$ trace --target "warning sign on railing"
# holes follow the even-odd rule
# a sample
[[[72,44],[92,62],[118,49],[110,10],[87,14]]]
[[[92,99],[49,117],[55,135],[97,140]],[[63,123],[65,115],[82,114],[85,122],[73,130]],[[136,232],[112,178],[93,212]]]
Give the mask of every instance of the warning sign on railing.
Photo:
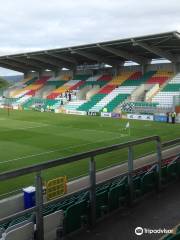
[[[49,180],[46,184],[46,194],[47,200],[51,200],[65,194],[67,191],[67,177],[65,176],[63,177],[59,177],[55,179]]]

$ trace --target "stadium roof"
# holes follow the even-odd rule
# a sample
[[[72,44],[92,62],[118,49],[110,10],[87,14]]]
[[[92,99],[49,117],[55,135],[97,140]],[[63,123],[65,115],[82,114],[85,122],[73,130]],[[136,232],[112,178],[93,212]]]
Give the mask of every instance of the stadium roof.
[[[12,55],[2,56],[0,58],[0,67],[1,67],[21,72],[35,71],[39,72],[46,69],[55,71],[62,68],[74,69],[75,67],[87,64],[87,65],[102,64],[107,64],[112,66],[116,66],[121,65],[126,61],[131,61],[142,65],[150,63],[153,60],[158,60],[165,59],[171,62],[180,62],[180,33],[176,31],[169,32],[163,33],[123,39],[96,43],[85,45],[38,51]]]

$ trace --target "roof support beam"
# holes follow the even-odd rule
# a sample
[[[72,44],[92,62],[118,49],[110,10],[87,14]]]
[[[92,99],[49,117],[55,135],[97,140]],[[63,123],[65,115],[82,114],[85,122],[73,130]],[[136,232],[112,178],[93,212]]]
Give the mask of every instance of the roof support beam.
[[[38,56],[32,55],[31,54],[30,59],[32,59],[45,63],[45,64],[49,64],[55,67],[56,69],[56,67],[61,68],[62,67],[60,63],[59,63],[55,60],[51,60],[46,58],[42,56]]]
[[[10,60],[9,59],[5,60],[0,60],[0,63],[5,63],[7,65],[16,67],[20,69],[22,69],[22,71],[31,71],[32,70],[37,71],[40,69],[33,67],[31,67],[25,64],[21,64],[14,61],[15,60]]]
[[[99,56],[95,54],[84,52],[86,51],[79,50],[69,49],[73,52],[71,53],[75,53],[87,58],[91,60],[93,60],[99,63],[105,63],[112,66],[116,64],[115,62],[106,58]]]
[[[25,73],[29,70],[25,70],[21,68],[13,66],[3,63],[0,62],[0,67],[5,68],[10,70],[19,72],[24,73]]]
[[[14,61],[15,62],[19,63],[24,64],[29,67],[33,68],[33,70],[40,71],[44,69],[44,66],[42,66],[38,64],[36,63],[38,62],[32,62],[26,59],[14,58],[10,57],[7,59],[10,59]]]
[[[137,45],[155,54],[172,62],[176,62],[177,61],[176,57],[172,54],[165,51],[164,51],[158,47],[149,45],[149,44],[139,41],[134,41],[136,40],[132,39],[133,44],[136,45]]]
[[[56,62],[54,60],[53,64],[51,60],[50,62],[50,60],[45,58],[42,56],[28,55],[27,58],[28,59],[36,60],[38,65],[38,61],[41,65],[42,62],[44,66],[46,66],[47,69],[51,70],[55,71],[53,70],[58,70],[56,69],[63,67],[61,66]]]
[[[137,54],[127,52],[127,51],[116,49],[111,47],[98,44],[97,45],[98,47],[106,51],[115,55],[116,56],[118,56],[124,58],[124,59],[132,61],[137,63],[141,65],[143,65],[149,63],[151,60],[147,58],[141,56],[135,55]]]
[[[35,66],[35,67],[39,68],[39,71],[42,71],[50,68],[53,67],[49,65],[49,64],[41,62],[37,60],[32,59],[26,56],[25,55],[23,59],[21,58],[22,59],[18,58],[18,60],[16,57],[17,61],[28,64],[29,65]],[[53,69],[54,71],[54,68]]]
[[[60,60],[64,60],[62,61],[73,63],[75,65],[79,64],[78,63],[75,58],[67,56],[65,56],[61,54],[54,53],[46,51],[44,53],[49,56],[53,57]]]

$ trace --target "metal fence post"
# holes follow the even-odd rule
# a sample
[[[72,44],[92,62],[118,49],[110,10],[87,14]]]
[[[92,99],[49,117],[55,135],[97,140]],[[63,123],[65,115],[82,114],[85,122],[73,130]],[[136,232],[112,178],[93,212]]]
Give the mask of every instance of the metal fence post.
[[[128,149],[128,182],[130,193],[130,203],[134,202],[133,201],[133,195],[134,197],[133,188],[133,175],[132,177],[133,169],[133,150],[132,146],[129,146]]]
[[[162,155],[161,142],[159,138],[158,138],[156,142],[157,150],[158,165],[158,190],[162,189],[161,188],[161,174],[162,160]]]
[[[44,232],[43,215],[43,186],[42,181],[41,174],[39,171],[36,175],[36,208],[37,206],[36,215],[36,219],[37,235],[37,239],[40,240],[44,240]]]
[[[93,155],[90,159],[89,164],[89,170],[90,186],[90,206],[91,222],[91,227],[93,227],[95,225],[96,221],[96,164],[95,162],[94,157]]]

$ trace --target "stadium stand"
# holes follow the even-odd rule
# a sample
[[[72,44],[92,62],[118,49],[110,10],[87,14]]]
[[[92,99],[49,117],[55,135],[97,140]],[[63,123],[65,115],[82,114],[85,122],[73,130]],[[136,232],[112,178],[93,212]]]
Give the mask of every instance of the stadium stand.
[[[175,103],[175,98],[180,96],[180,64],[178,58],[180,54],[179,43],[180,35],[177,31],[162,34],[112,41],[68,48],[49,50],[50,55],[55,54],[55,58],[60,58],[62,62],[61,66],[51,64],[53,70],[42,69],[40,66],[31,64],[19,64],[17,69],[17,60],[24,61],[23,59],[31,61],[31,55],[36,56],[39,52],[15,55],[10,58],[6,56],[0,56],[0,66],[22,71],[25,75],[25,79],[4,91],[0,99],[0,108],[17,109],[59,112],[84,115],[91,113],[102,114],[106,112],[108,117],[113,115],[121,117],[140,119],[150,120],[167,121],[166,115],[168,111],[173,112],[180,107],[180,102]],[[118,210],[127,208],[135,202],[140,201],[145,198],[149,198],[150,194],[155,194],[163,188],[169,187],[172,182],[176,182],[180,176],[180,164],[179,149],[177,148],[172,156],[162,158],[161,148],[169,147],[179,144],[179,139],[163,144],[158,136],[153,136],[107,147],[50,162],[15,170],[11,172],[0,173],[0,180],[6,180],[28,174],[36,174],[36,205],[30,209],[20,210],[14,214],[3,217],[0,221],[0,240],[48,240],[62,239],[61,237],[73,234],[77,231],[91,227],[98,221]],[[42,178],[40,171],[56,166],[81,160],[90,158],[88,186],[78,189],[62,197],[49,201],[43,195],[46,190],[42,185]],[[101,182],[96,183],[95,156],[128,147],[128,161],[126,171],[118,172],[118,176],[112,176],[108,179],[103,178]],[[148,143],[154,141],[157,147],[155,160],[147,164],[134,167],[132,148],[138,144]],[[175,235],[169,235],[164,239],[179,239],[179,229]],[[171,63],[161,63],[151,64],[152,60],[159,61],[163,58]],[[40,55],[48,60],[48,52],[42,51]],[[68,99],[66,94],[70,94],[72,98]],[[146,112],[150,115],[138,115]],[[131,61],[132,66],[125,65]],[[152,157],[148,154],[145,158]],[[41,64],[41,56],[38,60]],[[147,44],[144,48],[143,42]]]
[[[172,106],[173,104],[173,98],[174,96],[178,96],[180,92],[180,74],[177,74],[169,81],[167,85],[166,84],[157,95],[153,97],[152,102],[157,102],[162,106]]]
[[[47,104],[44,104],[44,110],[48,110],[47,106],[55,105],[54,110],[62,107],[61,100],[63,100],[64,109],[71,110],[93,112],[101,112],[105,107],[109,113],[115,111],[119,107],[125,111],[129,112],[129,108],[123,108],[124,104],[131,100],[132,104],[136,110],[140,111],[148,106],[148,110],[153,113],[157,107],[163,107],[172,108],[174,96],[179,96],[179,73],[173,77],[172,72],[163,70],[153,71],[149,71],[143,74],[139,71],[127,71],[123,70],[118,76],[114,77],[110,75],[105,75],[99,74],[92,76],[84,74],[75,75],[74,79],[70,80],[70,75],[60,76],[56,78],[50,77],[43,77],[39,79],[35,78],[29,78],[23,81],[19,84],[18,89],[13,89],[10,93],[11,98],[15,98],[11,107],[27,109],[31,108],[34,102],[38,102],[37,99],[47,99]],[[65,93],[68,93],[69,91],[73,97],[69,103],[65,97]],[[138,109],[138,102],[142,102],[141,107]],[[155,104],[151,107],[150,101]],[[144,101],[147,97],[148,102]],[[151,95],[154,95],[151,100]],[[158,91],[158,85],[160,86]],[[53,101],[48,101],[49,100],[55,100]]]

